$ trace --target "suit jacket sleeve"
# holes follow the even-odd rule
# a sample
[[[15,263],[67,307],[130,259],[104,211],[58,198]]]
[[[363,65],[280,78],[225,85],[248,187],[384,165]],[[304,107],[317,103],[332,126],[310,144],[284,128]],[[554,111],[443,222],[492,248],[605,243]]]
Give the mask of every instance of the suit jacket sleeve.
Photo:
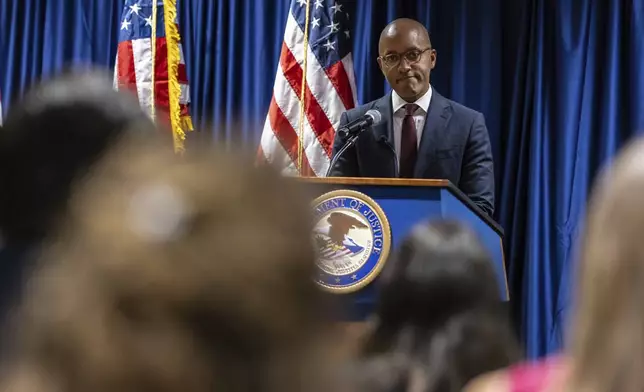
[[[355,145],[345,151],[339,158],[330,172],[329,176],[336,177],[359,177],[359,171],[357,159],[357,154]],[[336,132],[332,152],[332,159],[333,159],[345,143]],[[348,122],[348,117],[345,111],[341,116],[339,128],[347,124]]]
[[[494,209],[494,194],[495,188],[494,179],[493,160],[490,139],[483,114],[478,113],[473,122],[464,155],[463,170],[459,187],[477,206],[490,216],[492,216]]]

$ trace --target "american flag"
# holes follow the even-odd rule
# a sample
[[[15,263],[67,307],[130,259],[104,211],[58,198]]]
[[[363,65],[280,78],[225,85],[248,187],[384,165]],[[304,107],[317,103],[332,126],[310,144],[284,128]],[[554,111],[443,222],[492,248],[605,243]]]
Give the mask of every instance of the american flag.
[[[170,126],[173,132],[175,150],[180,151],[184,149],[185,132],[193,129],[189,113],[190,94],[187,75],[177,20],[177,0],[126,0],[121,17],[114,80],[115,88],[129,90],[136,94],[143,109],[155,119],[160,119]]]
[[[276,165],[282,169],[283,173],[307,176],[324,176],[329,164],[335,132],[343,112],[354,107],[357,102],[352,56],[350,51],[351,35],[349,28],[349,15],[342,3],[332,0],[292,0],[282,45],[279,67],[275,78],[273,95],[264,127],[258,154],[260,160]]]

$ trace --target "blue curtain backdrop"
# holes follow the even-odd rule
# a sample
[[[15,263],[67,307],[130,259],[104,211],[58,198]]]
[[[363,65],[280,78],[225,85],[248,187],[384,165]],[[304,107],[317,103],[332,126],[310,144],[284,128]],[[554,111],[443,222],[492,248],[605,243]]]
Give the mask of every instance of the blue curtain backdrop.
[[[350,11],[359,101],[363,103],[383,95],[388,89],[375,61],[379,33],[387,22],[401,15],[418,19],[430,29],[439,64],[432,74],[432,84],[442,94],[485,113],[492,140],[497,180],[497,218],[507,231],[506,251],[514,314],[529,357],[536,357],[562,348],[565,317],[569,313],[575,246],[581,227],[586,200],[593,177],[623,143],[644,126],[644,7],[642,0],[601,1],[578,0],[344,0]],[[211,138],[214,143],[256,148],[271,96],[289,4],[289,0],[180,0],[180,21],[192,91],[192,112],[201,137]],[[0,0],[0,85],[6,110],[31,84],[68,66],[98,66],[110,70],[113,66],[122,0]]]

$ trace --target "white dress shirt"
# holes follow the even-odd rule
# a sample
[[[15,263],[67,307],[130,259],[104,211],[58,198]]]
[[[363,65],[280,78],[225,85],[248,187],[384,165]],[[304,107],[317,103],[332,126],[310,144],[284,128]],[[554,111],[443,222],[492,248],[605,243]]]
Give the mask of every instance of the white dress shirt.
[[[405,105],[409,103],[403,99],[394,91],[392,91],[393,126],[394,134],[394,147],[400,164],[401,145],[402,125],[405,114],[404,104]],[[432,96],[432,88],[430,84],[428,91],[416,101],[414,103],[419,106],[413,116],[417,134],[417,147],[419,146],[425,122]]]

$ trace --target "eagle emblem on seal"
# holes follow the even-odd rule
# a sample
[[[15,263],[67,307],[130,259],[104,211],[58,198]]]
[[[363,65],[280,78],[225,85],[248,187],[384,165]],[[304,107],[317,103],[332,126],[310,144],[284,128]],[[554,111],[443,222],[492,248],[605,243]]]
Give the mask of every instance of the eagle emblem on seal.
[[[314,202],[315,225],[312,235],[313,244],[317,252],[318,284],[329,291],[341,293],[355,291],[371,282],[378,274],[387,258],[390,246],[391,237],[389,224],[384,213],[377,203],[364,194],[350,190],[330,192],[317,198]]]

